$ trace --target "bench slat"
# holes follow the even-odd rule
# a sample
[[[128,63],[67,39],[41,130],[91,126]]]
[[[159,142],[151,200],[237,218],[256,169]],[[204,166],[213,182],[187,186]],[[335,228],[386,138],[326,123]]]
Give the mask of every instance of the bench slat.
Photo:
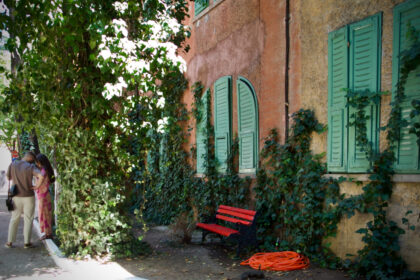
[[[239,232],[239,231],[225,227],[215,224],[211,224],[197,223],[196,226],[212,232],[214,232],[224,236],[228,237],[233,234],[238,234]]]
[[[221,205],[220,204],[219,209],[224,209],[233,211],[237,212],[251,216],[255,216],[256,212],[256,211],[245,209],[233,207],[231,206]]]
[[[251,225],[251,222],[242,220],[229,217],[222,215],[216,215],[216,218],[219,219],[234,223],[240,223],[244,225],[248,225],[247,226]]]
[[[254,216],[252,216],[236,212],[229,210],[221,209],[219,208],[217,212],[222,214],[226,214],[237,217],[247,220],[252,221],[254,218]]]

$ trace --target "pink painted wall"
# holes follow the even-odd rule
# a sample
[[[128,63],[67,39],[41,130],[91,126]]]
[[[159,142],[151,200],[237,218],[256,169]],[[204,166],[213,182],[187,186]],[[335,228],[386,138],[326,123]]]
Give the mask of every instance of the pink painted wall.
[[[263,145],[263,140],[272,128],[277,128],[281,137],[284,141],[285,117],[285,96],[285,87],[284,83],[285,73],[285,0],[209,0],[209,7],[198,15],[194,17],[194,3],[190,2],[190,18],[185,22],[191,27],[192,35],[187,42],[191,48],[190,52],[185,55],[188,67],[186,75],[191,85],[199,80],[207,88],[213,89],[214,82],[222,76],[232,76],[233,85],[232,106],[233,136],[237,133],[237,106],[236,83],[238,76],[244,77],[251,82],[256,92],[259,106],[259,136],[260,150]],[[300,54],[298,27],[294,27],[291,31],[295,37],[291,40],[291,59],[298,59]],[[295,72],[300,71],[300,67],[292,66],[290,70],[291,79],[290,86],[290,92],[298,91],[300,75]],[[289,97],[291,105],[290,112],[300,107],[298,97]],[[193,95],[189,90],[184,97],[184,101],[190,109],[193,101]],[[195,145],[195,131],[192,131],[189,141],[189,145]],[[190,126],[195,127],[193,120],[191,120]],[[295,12],[293,4],[290,11]]]

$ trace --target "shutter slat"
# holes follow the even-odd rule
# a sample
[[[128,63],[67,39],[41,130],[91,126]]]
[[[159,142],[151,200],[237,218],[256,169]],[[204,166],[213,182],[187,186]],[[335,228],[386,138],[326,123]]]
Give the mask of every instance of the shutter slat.
[[[227,134],[223,135],[218,134],[220,135],[216,135],[215,140],[215,148],[216,152],[215,153],[217,160],[218,158],[219,166],[219,170],[222,172],[226,171],[227,166],[228,148],[228,136]]]

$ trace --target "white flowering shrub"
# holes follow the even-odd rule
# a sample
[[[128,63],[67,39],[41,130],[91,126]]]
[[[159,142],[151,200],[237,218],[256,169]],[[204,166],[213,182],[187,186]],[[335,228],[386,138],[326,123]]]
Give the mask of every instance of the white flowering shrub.
[[[101,37],[97,62],[97,67],[106,72],[110,70],[114,73],[120,75],[113,83],[105,83],[102,95],[109,100],[115,97],[123,97],[124,94],[135,88],[142,97],[149,97],[142,99],[143,103],[148,103],[149,110],[164,109],[165,102],[165,98],[162,94],[158,95],[159,88],[157,81],[165,74],[165,69],[175,69],[183,73],[186,71],[186,63],[182,57],[177,53],[179,47],[175,43],[170,41],[172,36],[181,32],[185,35],[184,28],[176,19],[163,12],[158,12],[153,20],[139,21],[140,27],[146,31],[141,38],[133,38],[129,36],[128,25],[123,16],[128,12],[129,6],[127,2],[115,2],[113,6],[120,18],[113,19],[111,23],[104,26],[105,33]],[[158,131],[163,131],[166,124],[162,116],[156,123]],[[174,5],[167,1],[158,2],[163,5],[165,11],[174,9]],[[135,106],[139,99],[129,98],[125,100],[131,101],[131,106]],[[103,27],[97,27],[97,33],[101,31]],[[120,119],[120,121],[127,123],[128,119]],[[157,101],[153,99],[158,94]],[[156,69],[159,69],[160,73],[156,73]]]

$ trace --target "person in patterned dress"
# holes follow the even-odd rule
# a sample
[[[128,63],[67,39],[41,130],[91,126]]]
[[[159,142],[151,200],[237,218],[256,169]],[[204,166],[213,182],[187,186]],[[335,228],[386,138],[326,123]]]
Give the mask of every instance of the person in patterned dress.
[[[52,239],[52,201],[49,189],[50,184],[55,182],[54,172],[50,163],[47,157],[43,154],[38,154],[36,157],[36,165],[41,171],[43,177],[43,181],[39,184],[36,184],[40,187],[34,188],[36,193],[38,201],[38,213],[40,228],[44,235],[39,240]]]

